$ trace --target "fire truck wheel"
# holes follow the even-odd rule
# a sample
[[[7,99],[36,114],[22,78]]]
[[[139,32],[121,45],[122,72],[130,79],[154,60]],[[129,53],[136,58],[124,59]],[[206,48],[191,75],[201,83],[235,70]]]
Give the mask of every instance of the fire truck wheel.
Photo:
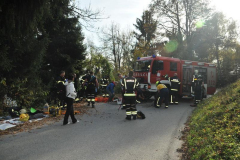
[[[147,100],[151,98],[152,97],[152,93],[148,91],[145,91],[144,94],[145,99]]]

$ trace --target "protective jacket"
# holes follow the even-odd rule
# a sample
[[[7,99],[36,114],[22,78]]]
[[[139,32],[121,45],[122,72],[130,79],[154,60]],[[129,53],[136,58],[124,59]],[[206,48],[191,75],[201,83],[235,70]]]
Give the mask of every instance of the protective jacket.
[[[66,95],[66,89],[64,84],[66,81],[67,80],[63,77],[59,76],[60,77],[57,77],[56,81],[57,91],[58,99],[60,100],[64,100],[66,96],[65,93]],[[61,102],[63,103],[65,102]],[[60,104],[62,105],[64,104]]]
[[[173,104],[178,104],[179,90],[180,82],[178,77],[176,76],[172,76],[174,77],[170,77],[169,79],[171,83],[171,89],[170,91],[171,99],[170,103]]]
[[[177,76],[174,76],[170,78],[171,86],[171,90],[174,91],[178,91],[179,89],[180,82]]]
[[[123,79],[122,83],[124,94],[124,102],[126,106],[126,117],[127,115],[126,119],[131,120],[131,116],[133,116],[133,119],[136,119],[137,114],[136,105],[136,92],[135,94],[136,87],[140,84],[137,81],[137,79],[133,77],[127,77]]]
[[[126,77],[128,78],[124,78],[122,82],[122,84],[124,92],[124,96],[136,96],[135,92],[136,88],[139,84],[137,81],[137,79],[133,77]]]
[[[65,85],[64,84],[66,80],[64,77],[59,76],[59,78],[58,76],[56,80],[57,88],[58,92],[64,90],[65,90]]]

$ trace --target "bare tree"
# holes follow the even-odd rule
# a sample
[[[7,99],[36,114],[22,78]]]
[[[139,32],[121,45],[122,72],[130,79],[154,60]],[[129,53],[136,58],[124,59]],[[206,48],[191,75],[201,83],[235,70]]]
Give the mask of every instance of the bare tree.
[[[84,8],[79,7],[74,3],[70,3],[69,8],[72,9],[73,12],[76,17],[76,15],[78,16],[80,25],[84,27],[86,30],[90,31],[94,31],[95,27],[93,24],[102,20],[105,19],[110,18],[108,17],[107,17],[102,14],[103,12],[103,10],[97,9],[98,10],[94,10],[91,8],[91,4],[87,5],[89,6]]]
[[[195,0],[180,0],[182,1],[174,0],[153,0],[151,5],[150,6],[150,10],[155,13],[155,15],[159,18],[156,20],[160,23],[158,23],[159,29],[164,30],[165,30],[167,36],[178,41],[179,45],[178,53],[179,52],[183,53],[179,56],[179,57],[192,59],[193,55],[193,49],[191,44],[195,29],[196,29],[196,23],[201,20],[205,20],[209,18],[211,10],[208,7],[208,0],[201,0],[203,1]]]
[[[113,63],[115,67],[115,71],[117,72],[121,69],[122,69],[123,64],[124,66],[128,66],[132,63],[130,62],[132,59],[132,54],[135,45],[134,40],[133,32],[131,31],[122,32],[120,29],[119,25],[112,22],[112,24],[110,26],[106,27],[103,29],[101,35],[100,33],[100,38],[103,44],[103,51],[104,49],[106,55]]]

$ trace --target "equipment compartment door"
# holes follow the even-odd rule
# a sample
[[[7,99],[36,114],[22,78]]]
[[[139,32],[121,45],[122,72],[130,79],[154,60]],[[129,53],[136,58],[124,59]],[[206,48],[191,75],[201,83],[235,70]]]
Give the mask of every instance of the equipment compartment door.
[[[210,67],[208,67],[207,76],[208,74],[207,78],[207,82],[208,86],[207,85],[208,89],[207,87],[207,93],[212,95],[213,94],[215,93],[216,89],[216,68],[212,67],[214,68]]]
[[[191,68],[194,68],[190,65],[191,66],[183,66],[182,83],[181,81],[182,85],[182,95],[185,96],[190,96],[191,94],[191,87],[193,76],[193,69]]]

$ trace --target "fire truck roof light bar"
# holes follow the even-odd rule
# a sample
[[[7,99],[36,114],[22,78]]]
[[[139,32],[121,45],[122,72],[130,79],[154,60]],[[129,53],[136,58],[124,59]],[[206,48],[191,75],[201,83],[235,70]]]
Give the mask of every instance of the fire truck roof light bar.
[[[185,61],[185,64],[192,64],[192,62],[189,62]]]
[[[205,64],[202,62],[200,62],[197,64],[203,66]]]

